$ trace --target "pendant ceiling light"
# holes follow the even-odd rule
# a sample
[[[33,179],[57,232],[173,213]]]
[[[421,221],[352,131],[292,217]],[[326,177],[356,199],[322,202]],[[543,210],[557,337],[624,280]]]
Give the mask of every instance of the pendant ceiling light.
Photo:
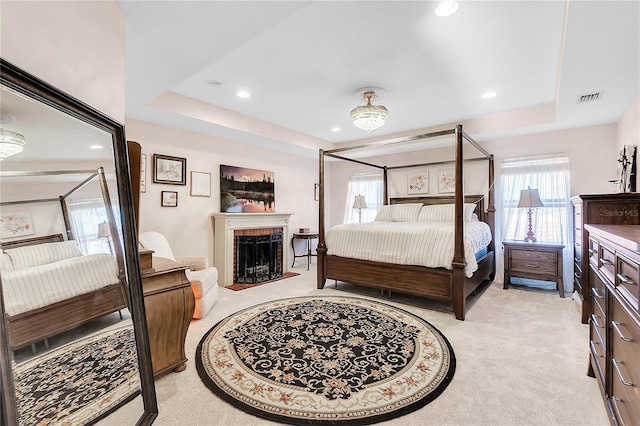
[[[372,105],[370,101],[379,99],[383,96],[384,92],[382,89],[374,88],[364,88],[356,91],[357,96],[367,102],[366,105],[356,107],[350,112],[350,116],[355,126],[369,133],[383,126],[388,115],[388,111],[383,105]]]
[[[0,129],[0,161],[1,161],[11,156],[22,152],[26,142],[24,136],[18,133],[1,128]],[[13,116],[7,113],[0,111],[0,124],[6,124],[13,121]]]

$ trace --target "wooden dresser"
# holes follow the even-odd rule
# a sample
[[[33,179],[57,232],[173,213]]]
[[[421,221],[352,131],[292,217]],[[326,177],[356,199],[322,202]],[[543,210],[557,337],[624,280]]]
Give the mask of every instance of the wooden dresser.
[[[187,360],[185,349],[185,341],[187,332],[195,307],[195,299],[190,283],[185,274],[186,266],[177,263],[165,258],[153,257],[152,264],[153,268],[141,272],[151,356],[154,376],[157,377],[170,370],[177,372],[185,369]]]
[[[585,228],[589,234],[589,274],[592,287],[592,311],[590,317],[590,365],[589,374],[597,379],[613,425],[640,425],[640,290],[640,226],[614,225],[586,225]]]
[[[583,302],[581,319],[583,323],[587,323],[592,311],[592,294],[589,280],[588,245],[588,235],[583,225],[592,224],[640,225],[640,193],[620,193],[613,194],[579,195],[571,198],[573,206],[574,242],[574,289],[578,294]]]

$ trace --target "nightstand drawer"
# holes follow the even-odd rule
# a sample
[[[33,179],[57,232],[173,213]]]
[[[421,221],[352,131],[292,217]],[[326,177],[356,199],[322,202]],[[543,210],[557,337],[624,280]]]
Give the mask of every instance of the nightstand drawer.
[[[510,261],[511,270],[522,272],[546,274],[555,274],[557,270],[557,256],[556,252],[535,251],[527,250],[513,249],[509,252],[511,256]]]

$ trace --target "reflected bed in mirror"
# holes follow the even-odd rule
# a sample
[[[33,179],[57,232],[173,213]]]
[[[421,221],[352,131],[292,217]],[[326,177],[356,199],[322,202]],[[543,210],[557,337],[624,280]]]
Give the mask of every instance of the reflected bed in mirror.
[[[88,106],[1,59],[0,107],[3,129],[24,136],[24,148],[0,161],[0,237],[2,249],[0,275],[0,356],[4,421],[17,425],[53,423],[86,424],[105,417],[127,404],[126,412],[133,412],[132,404],[138,406],[139,424],[152,424],[157,412],[145,319],[142,313],[142,296],[131,186],[123,126]]]

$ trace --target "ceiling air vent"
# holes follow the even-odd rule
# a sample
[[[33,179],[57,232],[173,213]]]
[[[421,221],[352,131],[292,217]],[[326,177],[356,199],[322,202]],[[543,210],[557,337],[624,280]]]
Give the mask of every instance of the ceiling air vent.
[[[577,103],[583,103],[596,101],[602,98],[603,94],[603,90],[598,92],[591,93],[589,94],[585,94],[578,97]]]

